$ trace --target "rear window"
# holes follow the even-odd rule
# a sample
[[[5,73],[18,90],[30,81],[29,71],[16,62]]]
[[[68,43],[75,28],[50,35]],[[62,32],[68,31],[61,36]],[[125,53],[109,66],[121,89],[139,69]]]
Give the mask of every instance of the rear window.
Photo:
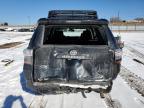
[[[49,26],[45,28],[44,39],[43,43],[44,45],[51,44],[56,44],[60,45],[59,44],[63,45],[67,44],[80,45],[107,45],[107,39],[105,33],[104,27],[102,26],[96,26],[92,27],[84,26],[63,26],[65,27],[57,26],[52,26],[54,27],[50,26],[49,28]]]

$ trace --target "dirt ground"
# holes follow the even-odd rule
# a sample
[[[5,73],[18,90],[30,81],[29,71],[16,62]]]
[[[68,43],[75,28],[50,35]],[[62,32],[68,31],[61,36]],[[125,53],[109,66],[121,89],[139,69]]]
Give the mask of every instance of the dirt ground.
[[[10,42],[12,43],[8,43],[0,45],[0,49],[4,49],[14,47],[23,43],[24,42]]]

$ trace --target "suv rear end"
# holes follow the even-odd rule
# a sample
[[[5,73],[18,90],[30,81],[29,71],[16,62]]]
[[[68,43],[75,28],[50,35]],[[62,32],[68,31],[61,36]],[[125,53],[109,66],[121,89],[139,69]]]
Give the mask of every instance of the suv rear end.
[[[70,10],[64,11],[50,11],[48,18],[39,19],[37,29],[33,35],[28,47],[24,52],[25,57],[24,62],[24,71],[28,86],[35,90],[39,92],[55,92],[53,93],[62,92],[77,92],[87,90],[97,91],[104,90],[109,93],[112,85],[112,80],[115,79],[120,70],[121,52],[111,32],[108,27],[108,21],[103,19],[98,19],[97,16],[96,11],[82,11],[76,10],[74,11]]]

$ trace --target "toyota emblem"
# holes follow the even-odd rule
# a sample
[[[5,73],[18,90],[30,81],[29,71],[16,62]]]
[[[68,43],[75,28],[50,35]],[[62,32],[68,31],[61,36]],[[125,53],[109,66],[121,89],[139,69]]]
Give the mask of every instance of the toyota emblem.
[[[73,55],[71,56],[77,55],[78,52],[75,50],[70,50],[70,53],[69,51],[70,55]]]

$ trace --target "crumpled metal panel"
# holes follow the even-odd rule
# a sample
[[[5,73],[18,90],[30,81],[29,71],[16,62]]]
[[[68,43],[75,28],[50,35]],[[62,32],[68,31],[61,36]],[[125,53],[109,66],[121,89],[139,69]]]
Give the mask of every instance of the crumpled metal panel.
[[[71,81],[91,81],[107,79],[112,78],[112,54],[109,50],[107,46],[61,46],[63,45],[58,46],[54,45],[56,46],[48,45],[50,46],[45,46],[36,50],[35,53],[34,73],[34,79],[36,80],[40,80],[57,79],[61,79]],[[70,55],[70,51],[72,50],[76,50],[78,54],[74,55]],[[63,58],[66,57],[68,58]]]

